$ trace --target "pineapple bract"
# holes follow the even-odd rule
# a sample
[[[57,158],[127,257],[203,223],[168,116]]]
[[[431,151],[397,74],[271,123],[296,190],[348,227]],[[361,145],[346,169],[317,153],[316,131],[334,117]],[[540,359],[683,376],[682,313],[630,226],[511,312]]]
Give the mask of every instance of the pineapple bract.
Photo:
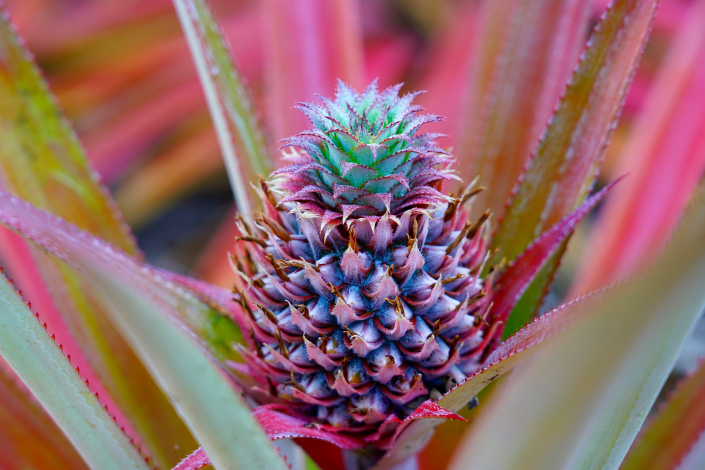
[[[441,193],[442,185],[449,177],[450,155],[433,144],[433,135],[416,135],[420,125],[438,118],[417,114],[421,109],[410,104],[414,95],[398,96],[399,86],[378,92],[374,83],[360,95],[341,83],[334,101],[323,100],[324,106],[302,105],[316,127],[286,142],[304,151],[291,150],[293,165],[277,172],[271,186],[263,182],[261,192],[264,208],[253,225],[241,220],[233,260],[238,277],[236,285],[251,336],[252,350],[242,350],[248,361],[248,374],[257,382],[250,391],[257,401],[282,404],[330,431],[352,434],[362,442],[373,443],[393,432],[395,424],[412,414],[423,401],[436,397],[477,369],[501,335],[500,323],[490,319],[491,282],[481,277],[487,256],[486,217],[471,222],[463,205],[475,192],[468,190],[458,198]]]

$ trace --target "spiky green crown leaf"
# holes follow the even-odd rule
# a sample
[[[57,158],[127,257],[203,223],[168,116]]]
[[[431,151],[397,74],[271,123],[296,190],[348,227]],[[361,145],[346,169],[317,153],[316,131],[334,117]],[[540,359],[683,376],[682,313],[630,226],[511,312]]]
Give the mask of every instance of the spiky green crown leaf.
[[[386,213],[397,215],[410,206],[434,208],[450,200],[439,191],[442,181],[453,178],[447,167],[453,162],[448,153],[435,145],[434,140],[441,134],[416,134],[423,124],[440,120],[439,116],[418,114],[423,109],[411,103],[418,93],[399,96],[400,84],[379,92],[375,81],[360,95],[340,80],[334,101],[320,96],[323,105],[302,102],[299,107],[310,119],[314,128],[285,141],[284,147],[297,147],[305,152],[292,151],[287,157],[294,164],[275,173],[282,178],[277,187],[285,196],[282,202],[298,202],[303,212],[315,216],[322,216],[327,224],[337,225],[352,215],[359,216],[380,216]]]

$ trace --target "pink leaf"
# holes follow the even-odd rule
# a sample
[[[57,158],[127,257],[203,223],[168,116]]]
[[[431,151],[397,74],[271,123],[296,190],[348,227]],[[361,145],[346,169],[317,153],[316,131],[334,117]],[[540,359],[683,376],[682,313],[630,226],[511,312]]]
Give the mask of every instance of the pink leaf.
[[[584,0],[498,0],[485,3],[479,21],[469,99],[465,103],[462,118],[457,129],[461,140],[457,152],[460,174],[466,182],[478,175],[482,176],[480,183],[491,189],[478,195],[478,202],[474,204],[477,216],[488,208],[499,215],[513,187],[554,110],[560,96],[576,65],[584,39],[591,2]]]
[[[586,197],[593,183],[605,148],[608,142],[621,108],[627,88],[647,38],[658,0],[615,0],[603,16],[595,30],[582,57],[579,65],[558,107],[533,156],[515,188],[504,218],[500,222],[493,244],[510,260],[514,259],[535,237],[569,213]]]
[[[299,438],[304,437],[324,440],[344,449],[354,449],[362,447],[365,444],[361,440],[347,435],[335,432],[331,426],[317,426],[311,424],[314,420],[299,416],[292,415],[290,410],[286,407],[278,405],[266,405],[257,408],[252,414],[271,439]]]
[[[318,423],[312,418],[300,415],[285,406],[276,404],[261,406],[254,411],[253,415],[271,439],[300,438],[310,438],[323,440],[333,444],[342,449],[360,449],[372,443],[381,448],[389,448],[394,444],[401,432],[416,420],[431,419],[435,420],[464,419],[458,415],[439,406],[428,400],[423,403],[409,416],[403,420],[392,415],[379,425],[379,429],[377,433],[364,438],[355,436],[354,429],[343,429]]]
[[[699,1],[689,5],[688,16],[678,32],[650,92],[635,123],[617,170],[631,175],[607,203],[595,227],[582,272],[573,292],[585,292],[630,274],[650,257],[660,251],[672,232],[705,168],[705,85],[705,2]]]
[[[537,274],[562,243],[571,235],[576,226],[587,214],[616,184],[620,180],[617,180],[594,195],[587,200],[571,213],[562,219],[533,242],[504,270],[497,281],[497,285],[493,299],[494,303],[493,308],[494,315],[501,320],[505,320],[521,296]]]
[[[182,460],[179,464],[175,466],[172,470],[197,470],[203,468],[211,463],[209,458],[203,449],[204,448],[199,448]]]
[[[278,139],[300,132],[310,126],[304,114],[292,109],[292,103],[311,100],[316,94],[330,96],[338,78],[355,87],[362,87],[362,42],[357,0],[330,1],[326,0],[305,0],[297,2],[282,2],[267,0],[264,7],[267,30],[266,34],[269,44],[267,62],[271,88],[268,94],[268,118],[272,126],[273,138]]]

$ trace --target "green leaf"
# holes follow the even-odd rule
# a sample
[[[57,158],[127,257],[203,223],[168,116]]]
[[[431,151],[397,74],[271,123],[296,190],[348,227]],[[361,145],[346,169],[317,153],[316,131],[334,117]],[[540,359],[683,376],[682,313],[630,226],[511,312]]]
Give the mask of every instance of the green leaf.
[[[705,394],[705,363],[701,362],[696,371],[679,383],[676,389],[668,397],[667,401],[659,406],[658,412],[642,432],[620,467],[621,470],[637,470],[647,468],[651,470],[671,470],[677,468],[699,439],[705,429],[705,402],[702,398]]]
[[[234,64],[231,51],[204,0],[172,0],[177,12],[194,60],[217,134],[226,167],[239,211],[247,220],[252,217],[251,195],[247,191],[257,174],[268,175],[272,169],[266,140],[255,113],[251,97],[243,77]]]
[[[74,132],[58,108],[30,54],[22,44],[6,15],[0,16],[0,178],[5,189],[97,235],[132,255],[139,254],[136,245],[107,191],[91,168]],[[138,359],[107,319],[102,301],[73,269],[48,257],[38,250],[33,250],[35,261],[56,305],[44,301],[46,288],[33,270],[34,264],[23,248],[6,248],[4,255],[12,260],[13,275],[29,298],[39,305],[41,299],[43,317],[64,347],[124,427],[149,449],[156,464],[166,467],[178,462],[181,452],[174,445],[186,448],[195,447],[195,441]]]
[[[131,344],[218,469],[254,469],[273,470],[287,468],[243,401],[232,378],[214,358],[219,349],[209,348],[208,340],[195,333],[190,325],[208,320],[211,310],[193,295],[153,269],[85,232],[0,191],[0,221],[58,257],[76,266],[112,307],[108,314]],[[235,338],[229,344],[234,347]]]
[[[76,448],[89,466],[93,468],[116,469],[148,469],[146,462],[86,384],[59,347],[49,335],[4,275],[0,281],[0,303],[2,310],[0,317],[0,354],[23,381]]]
[[[661,261],[644,277],[614,289],[600,301],[592,313],[570,328],[539,360],[519,370],[480,414],[461,445],[451,468],[523,468],[528,470],[551,468],[618,468],[668,375],[683,345],[705,305],[705,292],[702,288],[705,270],[705,199],[701,198],[686,217]]]
[[[176,325],[163,315],[151,293],[136,292],[133,286],[117,278],[92,261],[81,259],[80,263],[88,276],[92,276],[99,289],[114,306],[113,315],[122,331],[132,343],[155,378],[172,402],[207,453],[216,468],[221,469],[251,469],[274,470],[287,468],[262,430],[251,416],[250,412],[230,378]],[[190,306],[182,304],[179,308],[185,309]]]

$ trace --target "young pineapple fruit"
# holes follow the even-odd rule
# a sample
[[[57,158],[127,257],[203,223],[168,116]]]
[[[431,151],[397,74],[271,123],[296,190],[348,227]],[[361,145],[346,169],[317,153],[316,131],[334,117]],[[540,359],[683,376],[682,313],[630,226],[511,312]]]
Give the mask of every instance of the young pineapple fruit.
[[[421,107],[411,105],[416,93],[399,97],[400,85],[378,92],[375,82],[360,94],[341,82],[333,101],[321,97],[322,105],[301,104],[314,127],[285,142],[292,165],[274,173],[271,185],[262,182],[263,211],[252,224],[240,220],[234,260],[240,301],[246,312],[252,350],[242,350],[249,362],[248,374],[257,382],[250,392],[260,402],[281,403],[320,426],[359,436],[383,437],[385,421],[405,419],[424,401],[435,397],[476,370],[499,338],[501,326],[488,318],[491,282],[481,277],[488,256],[486,218],[471,222],[464,205],[476,191],[467,190],[458,198],[443,193],[443,184],[456,177],[448,170],[452,162],[449,153],[433,144],[438,135],[418,134],[419,127],[439,117],[419,114]]]

